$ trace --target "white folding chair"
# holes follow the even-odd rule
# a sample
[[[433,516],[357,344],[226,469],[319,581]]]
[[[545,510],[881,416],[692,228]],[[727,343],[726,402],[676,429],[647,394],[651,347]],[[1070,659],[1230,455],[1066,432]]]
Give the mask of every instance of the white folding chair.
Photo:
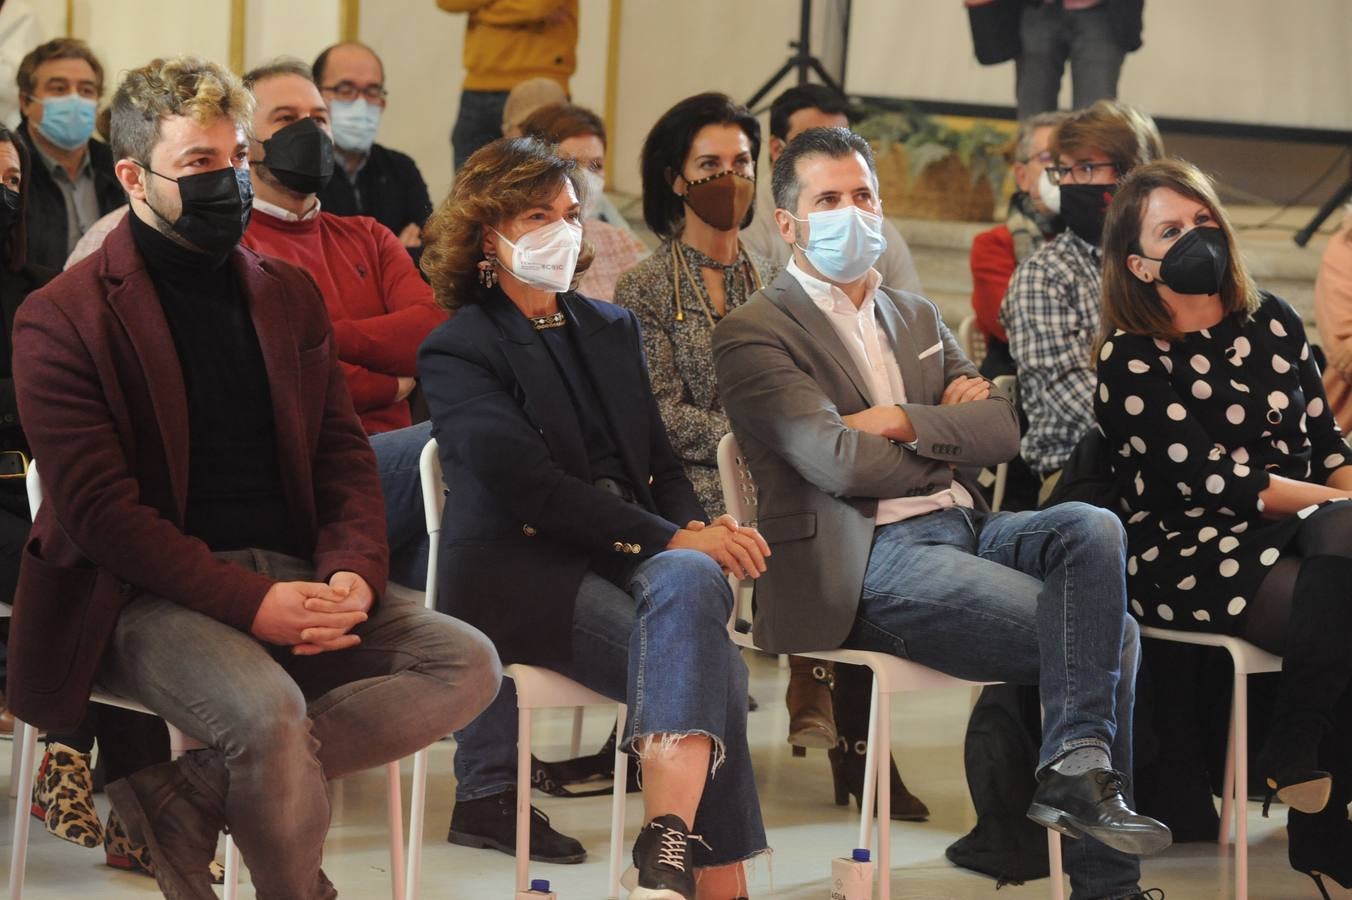
[[[586,706],[611,706],[617,711],[617,739],[612,804],[610,863],[607,898],[619,898],[628,760],[621,748],[627,706],[596,693],[557,673],[543,667],[515,664],[505,667],[504,674],[514,680],[517,696],[519,730],[517,754],[518,770],[516,821],[515,897],[529,900],[530,822],[532,714],[535,709],[579,708]],[[420,469],[430,548],[426,594],[428,608],[435,608],[439,537],[446,499],[446,494],[436,442],[434,438],[425,445],[420,458]],[[420,872],[420,852],[425,810],[421,801],[425,793],[426,751],[419,751],[414,760],[413,807],[411,811],[410,848],[407,882],[411,899],[417,886]],[[578,720],[574,719],[574,756],[576,753]]]
[[[891,700],[895,694],[960,687],[974,687],[980,684],[948,675],[899,657],[879,652],[839,649],[796,654],[839,663],[866,666],[874,673],[860,819],[858,848],[871,848],[873,807],[877,805],[879,900],[890,900],[890,792]],[[717,452],[718,467],[727,511],[742,523],[755,524],[757,493],[748,465],[733,434],[727,434],[720,441]],[[1059,836],[1055,831],[1047,830],[1051,875],[1051,897],[1055,900],[1064,900],[1064,885]],[[740,646],[757,650],[751,637],[732,628],[732,638]]]
[[[1238,637],[1202,632],[1190,632],[1143,625],[1140,630],[1142,637],[1180,643],[1223,648],[1231,657],[1234,669],[1232,705],[1221,801],[1219,842],[1222,846],[1231,843],[1231,817],[1234,821],[1235,867],[1235,898],[1243,900],[1248,896],[1247,798],[1248,794],[1248,762],[1247,679],[1249,675],[1281,671],[1282,659]]]
[[[974,315],[970,315],[963,318],[959,324],[956,337],[960,348],[970,361],[979,367],[984,360],[987,352],[987,345],[985,335],[978,326]]]
[[[37,729],[16,719],[14,741],[22,743],[17,782],[11,772],[11,784],[15,786],[15,829],[9,883],[10,900],[21,900],[24,882],[30,818],[29,808],[35,773]],[[390,798],[388,803],[391,837],[390,847],[392,892],[393,900],[404,900],[404,860],[400,771],[398,760],[386,766]],[[237,900],[240,855],[231,835],[226,833],[224,900]],[[203,743],[166,722],[170,738],[171,755],[176,758],[189,750],[205,747]],[[93,702],[151,715],[157,715],[140,703],[97,690],[89,699]],[[36,461],[30,463],[26,483],[31,513],[35,518],[43,497]]]

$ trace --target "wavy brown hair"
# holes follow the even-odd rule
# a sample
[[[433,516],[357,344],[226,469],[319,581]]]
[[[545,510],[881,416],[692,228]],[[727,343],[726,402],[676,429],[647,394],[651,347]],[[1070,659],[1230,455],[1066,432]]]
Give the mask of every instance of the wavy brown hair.
[[[1170,158],[1148,163],[1137,168],[1121,184],[1108,209],[1103,240],[1102,327],[1099,345],[1117,329],[1169,341],[1181,340],[1182,335],[1174,324],[1169,309],[1159,294],[1155,282],[1144,283],[1126,268],[1129,255],[1143,255],[1140,239],[1143,215],[1152,192],[1162,188],[1169,189],[1206,207],[1225,236],[1229,251],[1229,264],[1221,279],[1219,293],[1224,314],[1252,315],[1260,303],[1259,291],[1247,270],[1237,246],[1234,232],[1209,178],[1197,167],[1183,160]]]
[[[424,225],[421,268],[428,278],[440,304],[449,310],[483,301],[489,292],[479,282],[478,263],[485,258],[482,249],[486,230],[531,208],[551,203],[567,179],[581,198],[584,189],[579,183],[576,162],[559,157],[552,146],[534,138],[503,138],[489,144],[474,153],[456,173],[453,189]],[[575,272],[573,285],[590,266],[595,250],[584,240]]]

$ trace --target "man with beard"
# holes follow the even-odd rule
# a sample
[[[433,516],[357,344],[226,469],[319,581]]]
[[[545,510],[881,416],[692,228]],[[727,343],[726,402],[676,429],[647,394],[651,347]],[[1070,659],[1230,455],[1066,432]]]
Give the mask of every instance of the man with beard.
[[[336,897],[319,864],[330,815],[325,781],[408,755],[473,718],[495,695],[501,670],[482,633],[386,591],[387,552],[375,462],[339,368],[339,345],[313,280],[295,267],[239,246],[252,200],[246,133],[253,101],[235,77],[214,63],[179,57],[128,72],[112,104],[112,150],[132,211],[94,255],[30,296],[15,317],[13,369],[20,411],[47,492],[22,559],[12,625],[9,699],[16,716],[41,728],[61,730],[78,723],[94,685],[137,701],[208,746],[108,785],[108,795],[134,841],[148,845],[165,896],[206,900],[214,897],[207,868],[227,821],[261,897]]]

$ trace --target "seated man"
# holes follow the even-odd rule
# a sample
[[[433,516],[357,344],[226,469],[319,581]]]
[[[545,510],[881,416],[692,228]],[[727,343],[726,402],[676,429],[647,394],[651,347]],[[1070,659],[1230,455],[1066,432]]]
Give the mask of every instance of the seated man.
[[[1171,843],[1168,828],[1129,809],[1125,772],[1131,772],[1131,718],[1139,641],[1126,607],[1123,530],[1110,512],[1081,504],[1065,504],[1044,512],[990,513],[974,504],[975,488],[956,467],[993,465],[1015,454],[1018,432],[1010,401],[995,395],[960,352],[931,301],[883,287],[873,264],[882,248],[877,182],[868,142],[842,128],[808,130],[787,146],[774,170],[775,219],[794,259],[772,284],[726,317],[715,329],[713,348],[720,392],[759,489],[758,523],[775,561],[756,583],[758,645],[775,653],[848,647],[891,653],[963,678],[1038,684],[1046,713],[1037,788],[1029,814],[1036,822],[1082,839],[1066,844],[1066,863],[1077,898],[1140,897],[1138,854],[1159,851]]]
[[[256,98],[250,153],[255,189],[253,214],[243,240],[244,246],[303,268],[316,282],[328,308],[349,390],[375,450],[385,497],[393,581],[421,588],[426,578],[427,543],[418,468],[419,454],[431,435],[428,422],[412,427],[408,398],[415,385],[417,351],[424,338],[447,317],[435,304],[432,292],[391,230],[369,217],[339,216],[323,210],[316,194],[335,169],[328,109],[305,64],[284,60],[252,70],[243,80]]]
[[[1067,228],[1018,266],[1008,287],[1000,313],[1018,375],[1021,404],[1029,422],[1021,446],[1023,458],[1037,476],[1047,480],[1062,468],[1078,440],[1094,422],[1092,396],[1096,380],[1091,348],[1099,332],[1102,257],[1100,246],[1105,215],[1118,183],[1133,169],[1164,154],[1159,134],[1152,119],[1117,101],[1102,100],[1067,117],[1056,130],[1052,150],[1058,162],[1047,170],[1058,190],[1059,215]]]
[[[26,144],[33,163],[26,193],[26,209],[28,261],[57,272],[82,235],[102,216],[125,204],[125,196],[113,172],[113,160],[105,143],[94,139],[96,108],[104,86],[102,65],[85,42],[71,38],[58,38],[35,47],[20,63],[16,77],[23,120],[17,131]]]
[[[1012,172],[1017,190],[1010,199],[1005,222],[980,233],[974,238],[969,255],[973,286],[971,301],[977,324],[986,341],[986,356],[981,365],[981,374],[988,378],[1016,372],[1008,347],[1008,337],[999,320],[1000,309],[1011,277],[1019,263],[1028,258],[1064,228],[1040,190],[1045,170],[1055,162],[1051,149],[1054,131],[1067,114],[1052,112],[1040,114],[1019,124],[1015,137]],[[1057,189],[1048,182],[1054,201]]]
[[[313,77],[328,105],[339,170],[317,194],[325,211],[341,216],[368,215],[396,234],[402,244],[416,254],[422,243],[421,228],[432,209],[428,188],[412,157],[374,142],[387,101],[383,63],[373,50],[357,42],[346,42],[327,47],[314,59]]]
[[[824,85],[809,84],[792,87],[773,100],[770,111],[770,138],[768,145],[769,162],[773,166],[786,145],[805,130],[817,127],[849,127],[854,110],[848,99]],[[882,226],[887,245],[876,266],[886,286],[912,292],[921,292],[921,283],[908,245],[890,221],[884,219]],[[782,267],[791,259],[790,250],[780,237],[774,218],[769,215],[758,215],[741,234],[742,244],[754,253]],[[773,200],[770,194],[770,178],[760,178],[757,210],[773,210]]]
[[[475,629],[386,592],[386,550],[376,464],[345,386],[323,299],[305,272],[237,246],[251,211],[247,132],[252,101],[235,76],[216,64],[181,58],[157,61],[128,73],[112,102],[112,150],[132,211],[92,257],[30,296],[18,312],[13,335],[14,375],[22,419],[42,476],[46,495],[22,559],[11,636],[9,699],[17,716],[42,728],[67,729],[79,722],[94,684],[137,701],[208,746],[108,785],[108,795],[134,841],[149,845],[164,895],[201,900],[214,898],[207,867],[227,821],[261,897],[328,898],[337,895],[319,867],[330,815],[326,780],[398,759],[470,721],[496,694],[501,669],[490,643]]]

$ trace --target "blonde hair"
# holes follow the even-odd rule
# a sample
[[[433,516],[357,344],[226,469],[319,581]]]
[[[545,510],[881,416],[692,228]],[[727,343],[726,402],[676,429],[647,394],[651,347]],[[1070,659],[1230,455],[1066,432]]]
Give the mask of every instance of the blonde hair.
[[[1163,157],[1163,144],[1157,127],[1150,117],[1122,102],[1103,99],[1064,118],[1057,127],[1051,144],[1055,155],[1072,158],[1093,151],[1103,152],[1116,167],[1120,178],[1125,177],[1133,168]]]
[[[486,230],[535,206],[549,205],[567,180],[581,196],[576,162],[559,157],[551,146],[535,138],[499,139],[476,151],[456,173],[453,189],[424,226],[421,268],[429,280],[439,303],[450,310],[483,300],[478,271]],[[575,271],[573,286],[593,261],[594,249],[584,240]]]
[[[1154,283],[1144,283],[1127,269],[1129,255],[1142,255],[1140,240],[1142,220],[1150,196],[1156,189],[1169,189],[1206,207],[1225,236],[1229,251],[1229,264],[1221,279],[1219,293],[1225,315],[1241,313],[1249,317],[1258,307],[1262,300],[1237,248],[1234,232],[1209,178],[1197,167],[1181,159],[1163,159],[1139,167],[1121,184],[1108,209],[1104,230],[1102,290],[1102,330],[1098,346],[1117,329],[1169,341],[1180,340],[1182,336]]]
[[[110,140],[115,159],[129,158],[148,165],[152,150],[160,139],[160,123],[164,118],[184,116],[204,126],[220,118],[227,118],[246,131],[250,130],[255,101],[236,76],[220,65],[198,57],[178,57],[169,59],[157,58],[146,65],[128,72],[116,90],[111,107]]]

